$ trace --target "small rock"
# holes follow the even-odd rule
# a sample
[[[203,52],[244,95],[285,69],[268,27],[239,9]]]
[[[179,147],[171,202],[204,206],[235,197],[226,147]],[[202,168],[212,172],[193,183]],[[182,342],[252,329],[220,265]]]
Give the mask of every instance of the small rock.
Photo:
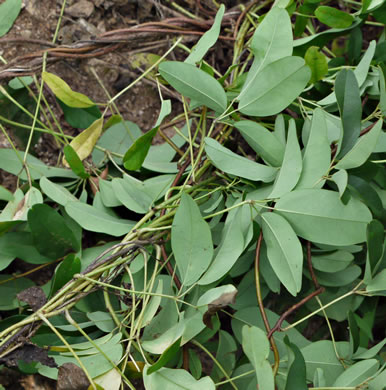
[[[94,10],[94,5],[92,2],[85,0],[80,0],[70,7],[65,10],[65,13],[73,17],[81,17],[86,18],[90,17]]]

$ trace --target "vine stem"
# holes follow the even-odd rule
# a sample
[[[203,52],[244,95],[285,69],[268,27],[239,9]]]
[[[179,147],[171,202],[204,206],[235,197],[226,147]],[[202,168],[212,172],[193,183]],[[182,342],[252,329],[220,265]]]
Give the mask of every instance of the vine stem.
[[[261,248],[263,238],[263,234],[261,229],[257,243],[256,247],[255,264],[255,281],[258,304],[263,321],[266,329],[269,335],[271,333],[271,329],[265,312],[261,290],[260,279],[260,273],[259,269]],[[273,373],[275,377],[279,369],[280,358],[279,354],[274,338],[268,336],[274,356],[274,362]]]

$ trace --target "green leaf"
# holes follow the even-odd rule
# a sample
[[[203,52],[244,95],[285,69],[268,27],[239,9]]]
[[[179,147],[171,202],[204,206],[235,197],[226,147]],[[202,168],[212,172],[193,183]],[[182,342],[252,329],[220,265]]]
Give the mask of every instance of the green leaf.
[[[284,147],[280,141],[276,138],[274,134],[261,125],[255,122],[246,120],[236,121],[235,126],[240,132],[243,137],[257,154],[265,160],[269,164],[278,168],[282,163],[284,154]]]
[[[288,133],[287,144],[285,148],[285,152],[282,165],[276,178],[272,191],[268,197],[271,198],[278,198],[292,190],[296,185],[301,175],[302,169],[302,156],[297,136],[295,123],[293,119],[291,119],[289,124]]]
[[[348,319],[350,335],[350,356],[352,356],[358,349],[360,341],[360,331],[357,324],[354,314],[351,310],[348,313]]]
[[[320,255],[312,256],[312,262],[314,269],[320,271],[328,273],[333,273],[341,271],[347,268],[350,263],[354,260],[354,256],[350,252],[339,250],[328,254],[324,254]]]
[[[366,204],[372,212],[376,218],[382,218],[384,211],[382,201],[377,192],[374,188],[369,182],[358,176],[350,175],[348,180],[348,184],[350,192],[352,193]]]
[[[366,233],[367,239],[367,251],[371,268],[371,271],[374,271],[377,264],[381,257],[383,253],[384,233],[384,228],[382,223],[375,219],[368,224]]]
[[[347,28],[351,26],[354,20],[353,16],[336,8],[327,6],[319,6],[315,11],[315,15],[319,21],[333,28]]]
[[[141,168],[144,161],[149,151],[152,141],[158,130],[158,127],[156,127],[151,130],[143,135],[135,141],[125,154],[123,158],[123,162],[124,166],[127,170],[137,170]]]
[[[375,52],[376,46],[376,41],[371,41],[368,48],[357,66],[353,71],[359,87],[362,87],[367,77],[369,70],[370,65]],[[336,94],[335,91],[323,99],[319,101],[320,104],[325,105],[333,104],[337,102]]]
[[[149,375],[147,371],[150,366],[146,366],[143,372],[143,379],[146,390],[157,390],[161,389],[174,390],[215,390],[215,385],[210,377],[204,377],[197,381],[193,376],[185,370],[181,369],[175,369],[163,368]]]
[[[380,108],[383,116],[386,116],[386,86],[384,73],[380,67],[378,67],[378,72],[380,79]]]
[[[160,175],[142,182],[128,175],[124,175],[123,179],[113,179],[111,189],[113,192],[113,196],[128,209],[140,214],[146,214],[155,202],[158,199],[163,196],[174,180],[174,175]],[[113,207],[114,199],[112,199],[111,203],[108,207]]]
[[[0,185],[0,200],[8,201],[12,201],[14,198],[13,194],[8,190],[4,187]]]
[[[342,120],[343,132],[343,137],[341,145],[341,149],[339,153],[339,157],[344,156],[355,144],[359,136],[361,128],[361,118],[362,110],[359,87],[356,77],[352,70],[344,69],[338,73],[335,83],[335,92]]]
[[[184,62],[190,64],[194,64],[202,60],[205,55],[212,46],[217,42],[220,32],[222,19],[225,11],[225,7],[222,3],[215,17],[213,24],[209,30],[204,34],[193,48],[191,52]]]
[[[47,72],[42,72],[42,77],[44,81],[52,91],[57,98],[70,107],[83,108],[90,107],[96,105],[87,96],[78,92],[73,91],[68,84],[59,77],[51,73]]]
[[[205,150],[209,158],[216,167],[229,174],[255,181],[272,182],[277,172],[276,168],[266,166],[252,161],[244,157],[239,156],[223,146],[214,139],[206,137],[205,140]]]
[[[48,166],[34,156],[28,154],[26,160],[28,166],[31,179],[36,180],[44,176],[49,177],[78,178],[71,170]],[[24,152],[18,151],[20,159],[13,149],[0,148],[0,169],[18,176],[22,180],[26,180],[28,179],[22,164],[24,156]]]
[[[86,172],[82,162],[79,157],[75,150],[73,149],[71,145],[66,145],[63,150],[65,157],[66,160],[73,172],[78,176],[83,179],[87,179],[91,176]]]
[[[290,342],[288,336],[284,337],[284,341],[288,347],[294,355],[294,360],[289,368],[287,378],[285,390],[308,390],[306,375],[306,366],[304,358],[299,348],[294,344]]]
[[[386,269],[384,269],[376,275],[370,283],[369,282],[366,288],[366,291],[372,295],[386,296]]]
[[[231,334],[223,330],[219,330],[219,340],[218,347],[216,352],[216,356],[217,360],[223,368],[228,374],[232,373],[235,367],[236,363],[236,356],[237,346],[235,341]],[[214,365],[211,375],[211,378],[216,382],[220,381],[224,376],[223,372],[219,369],[217,365]]]
[[[348,47],[348,57],[350,61],[350,64],[356,64],[360,57],[363,43],[363,35],[361,29],[358,27],[353,30],[352,31],[350,35]]]
[[[178,339],[178,340],[174,342],[171,346],[166,349],[155,363],[148,367],[147,371],[147,375],[149,375],[157,371],[161,368],[165,366],[178,352],[180,350],[181,338]]]
[[[344,29],[328,29],[319,33],[309,35],[309,36],[295,40],[294,43],[294,51],[295,55],[304,55],[307,48],[313,45],[314,46],[322,47],[335,38],[342,36],[347,34],[362,23],[361,19],[356,19],[353,24],[349,27]]]
[[[82,202],[68,202],[65,206],[66,211],[72,219],[73,219],[83,228],[90,231],[104,233],[114,236],[121,236],[129,232],[135,224],[135,222],[129,220],[121,219],[113,217],[106,213],[101,211],[94,207]]]
[[[270,349],[270,345],[267,337],[264,331],[259,328],[255,327],[244,326],[242,330],[242,346],[245,353],[253,366],[254,367],[259,385],[259,388],[266,390],[274,390],[275,387],[273,373],[270,364],[267,359],[268,359]]]
[[[99,119],[102,115],[100,109],[95,105],[90,107],[82,108],[70,107],[65,104],[61,100],[57,99],[58,103],[62,109],[64,116],[64,118],[69,125],[75,128],[84,129],[88,128],[95,120]]]
[[[171,234],[171,243],[178,270],[181,276],[181,280],[184,285],[189,286],[196,282],[207,269],[213,257],[213,246],[211,232],[207,223],[202,217],[199,209],[194,200],[188,194],[182,193],[181,202],[174,217]]]
[[[381,373],[371,380],[369,382],[369,390],[384,390],[385,386],[384,385],[386,382],[386,370],[383,370]]]
[[[232,328],[236,337],[239,342],[242,342],[242,329],[245,324],[255,326],[265,330],[264,322],[259,311],[257,312],[252,309],[257,307],[255,306],[251,306],[242,309],[233,314],[232,324]],[[294,327],[285,332],[275,332],[273,336],[279,351],[280,356],[285,356],[287,352],[287,349],[284,343],[284,338],[286,334],[299,348],[303,348],[311,343],[298,331]],[[266,308],[267,319],[270,324],[275,324],[280,316]],[[289,325],[285,320],[281,326],[286,327]]]
[[[13,259],[18,258],[23,260],[28,263],[35,264],[44,264],[52,261],[52,259],[44,256],[38,252],[34,244],[32,234],[28,232],[9,232],[1,236],[0,237],[0,251],[1,255],[0,260],[0,267],[4,267],[5,264],[8,258],[9,260],[9,264]]]
[[[225,223],[225,226],[221,237],[221,241],[216,250],[215,256],[208,269],[199,282],[200,285],[206,285],[215,282],[224,276],[232,267],[236,262],[248,244],[252,237],[250,235],[253,227],[251,223],[253,218],[249,205],[244,205],[229,213]]]
[[[63,206],[64,206],[70,201],[78,201],[78,199],[73,195],[64,187],[51,181],[45,177],[42,177],[39,183],[42,191],[51,199],[55,202]]]
[[[116,325],[110,314],[110,313],[103,311],[94,311],[96,312],[87,313],[87,317],[91,320],[96,327],[104,332],[112,334],[111,333],[116,329]],[[119,315],[118,318],[120,317]]]
[[[47,205],[45,204],[35,204],[28,213],[28,221],[32,234],[33,239],[35,246],[40,253],[47,257],[54,259],[60,258],[73,248],[76,252],[80,249],[77,241],[73,233],[66,224],[63,217],[56,211]]]
[[[342,169],[339,170],[331,176],[331,180],[334,181],[338,188],[338,189],[340,197],[341,199],[347,187],[348,181],[348,175],[346,170]]]
[[[267,253],[271,266],[282,283],[290,293],[295,297],[300,290],[302,283],[302,276],[303,254],[302,247],[298,238],[289,223],[282,216],[274,213],[266,212],[261,215],[262,221],[263,236],[267,246]]]
[[[81,268],[81,264],[80,259],[73,254],[69,254],[58,266],[55,271],[51,288],[50,297],[58,290],[63,287],[66,283],[72,279],[73,275],[80,272]]]
[[[244,114],[254,116],[270,116],[278,113],[287,107],[301,93],[311,77],[311,71],[302,58],[289,56],[280,59],[272,63],[261,71],[250,84],[249,88],[240,96],[239,107],[239,111]]]
[[[324,112],[320,109],[316,109],[313,114],[310,133],[307,144],[306,144],[303,157],[303,169],[299,180],[296,186],[296,189],[309,188],[321,188],[325,181],[323,178],[328,172],[330,166],[331,156],[331,151],[327,135],[327,124],[325,119]]]
[[[104,343],[98,346],[100,350],[92,346],[82,350],[77,351],[78,358],[80,359],[90,376],[94,378],[103,374],[111,370],[113,366],[118,364],[123,354],[123,349],[120,340],[122,334],[117,334]],[[56,364],[60,366],[65,363],[70,363],[79,364],[71,352],[63,352],[58,355],[56,354],[52,356],[55,360]],[[44,375],[45,366],[41,365],[38,372]],[[55,374],[50,376],[50,377],[57,380],[57,371]],[[103,354],[99,351],[103,351]]]
[[[312,381],[315,373],[318,368],[323,369],[326,380],[326,386],[331,386],[333,382],[340,374],[344,372],[344,369],[341,363],[338,359],[335,352],[334,347],[332,342],[328,340],[323,340],[319,341],[316,341],[301,349],[302,354],[305,360],[307,371],[307,380]]]
[[[353,387],[360,384],[373,376],[377,371],[379,366],[379,362],[375,359],[370,359],[368,360],[360,361],[351,366],[342,373],[336,380],[332,386],[339,387]]]
[[[317,281],[322,285],[328,287],[339,287],[346,286],[352,283],[360,276],[362,272],[360,267],[356,265],[350,265],[349,267],[344,269],[341,271],[337,271],[333,273],[329,272],[324,272],[316,271]],[[308,274],[309,275],[308,271],[304,271]]]
[[[343,157],[336,165],[335,168],[340,169],[349,169],[356,168],[364,164],[367,160],[376,147],[380,134],[382,130],[382,118],[376,122],[376,123],[372,129],[367,133],[359,138],[356,142],[352,147]]]
[[[22,0],[7,0],[0,5],[0,37],[5,35],[11,28],[13,24],[18,16],[20,12],[22,4]]]
[[[34,284],[30,279],[22,277],[15,279],[13,275],[1,274],[0,277],[0,281],[2,284],[2,292],[0,296],[0,310],[11,310],[15,309],[20,308],[20,302],[17,298],[17,294],[22,291],[28,288],[33,286]]]
[[[74,150],[78,156],[81,161],[88,157],[92,153],[93,149],[99,138],[101,134],[103,125],[103,117],[93,122],[93,124],[74,138],[70,143],[70,145]],[[64,157],[63,162],[65,165],[69,165]]]
[[[118,164],[121,165],[123,156],[137,138],[143,135],[139,127],[135,123],[128,121],[123,121],[113,125],[104,132],[97,143],[97,145],[105,149],[111,154],[111,158]],[[96,165],[100,165],[106,156],[103,151],[94,148],[92,155],[93,160]],[[115,155],[117,154],[122,156],[122,157]]]
[[[288,220],[298,235],[308,240],[319,243],[339,246],[355,244],[365,241],[367,223],[371,221],[372,217],[368,208],[361,202],[355,198],[351,198],[346,205],[342,204],[338,193],[333,191],[314,189],[305,189],[301,190],[296,190],[280,198],[275,205],[275,210]]]
[[[189,349],[189,370],[192,374],[195,379],[199,379],[201,377],[202,373],[202,364],[200,359],[195,351],[191,349]]]
[[[311,76],[310,83],[313,84],[320,80],[322,80],[324,76],[328,73],[328,66],[327,61],[325,55],[320,52],[318,46],[312,46],[307,49],[304,57],[306,64],[310,67],[311,71]]]
[[[375,357],[382,349],[386,344],[386,338],[382,340],[382,341],[375,345],[371,348],[363,352],[363,350],[358,350],[356,354],[354,356],[355,359],[367,359]]]
[[[271,9],[256,29],[252,38],[251,49],[255,58],[244,85],[238,97],[238,101],[251,88],[254,83],[257,76],[261,71],[265,67],[269,64],[284,57],[291,56],[293,42],[291,21],[287,11],[277,7]]]
[[[225,93],[220,83],[205,72],[192,65],[180,62],[170,61],[164,61],[159,66],[159,70],[162,77],[166,80],[181,94],[204,105],[213,110],[221,113],[225,111],[227,102]]]

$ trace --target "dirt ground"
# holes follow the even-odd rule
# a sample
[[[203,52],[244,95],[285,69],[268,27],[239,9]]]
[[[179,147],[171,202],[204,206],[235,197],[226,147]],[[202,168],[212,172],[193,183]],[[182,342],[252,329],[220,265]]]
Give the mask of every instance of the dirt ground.
[[[165,15],[163,11],[151,1],[68,0],[57,37],[57,44],[67,45],[80,40],[87,40],[99,34],[109,31],[133,26],[151,20],[159,20]],[[65,59],[50,66],[47,70],[59,76],[69,84],[74,90],[84,93],[96,102],[106,102],[109,98],[103,88],[107,90],[109,95],[113,96],[141,74],[130,66],[130,56],[134,51],[127,47],[123,47],[118,50],[101,57],[84,60],[74,59]],[[52,41],[61,11],[62,1],[52,0],[23,0],[23,8],[13,27],[4,38],[21,38],[28,40]],[[160,106],[160,98],[155,84],[146,79],[137,84],[120,98],[117,103],[120,113],[124,118],[137,124],[144,132],[151,129],[157,118]],[[15,43],[0,42],[0,54],[5,60],[9,61],[17,57],[37,50],[41,47],[27,41]],[[42,135],[40,143],[33,149],[41,160],[50,165],[56,165],[59,151],[51,136]],[[16,184],[16,177],[0,170],[0,184],[11,190],[15,190]],[[0,132],[0,147],[11,147],[4,135]],[[164,44],[151,52],[161,54],[166,50]],[[59,115],[59,120],[62,115],[60,110],[56,109],[57,105],[52,96],[54,112]],[[67,132],[72,135],[77,135],[76,131],[68,126]],[[142,50],[136,48],[135,53]],[[93,72],[98,75],[98,81]],[[51,94],[47,88],[46,93]]]

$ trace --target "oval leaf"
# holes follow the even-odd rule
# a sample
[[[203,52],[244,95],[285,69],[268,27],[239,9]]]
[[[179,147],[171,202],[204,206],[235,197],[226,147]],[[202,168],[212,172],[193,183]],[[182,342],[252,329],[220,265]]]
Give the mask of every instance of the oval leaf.
[[[90,107],[96,105],[87,96],[81,93],[73,91],[68,84],[59,77],[51,73],[47,72],[42,72],[42,77],[44,81],[49,87],[57,98],[70,107],[83,108]]]
[[[81,161],[88,157],[91,153],[96,143],[97,142],[102,131],[103,123],[103,117],[96,120],[90,127],[83,131],[73,139],[70,143],[70,145],[77,154]],[[63,163],[68,166],[68,164],[65,158],[63,158]]]
[[[278,200],[275,206],[275,210],[289,221],[297,235],[314,242],[338,246],[356,244],[366,240],[366,230],[367,224],[373,219],[369,210],[361,201],[352,197],[345,206],[341,201],[338,193],[333,191],[314,189],[304,189],[302,190],[297,190],[285,195]]]
[[[316,82],[323,79],[323,77],[327,74],[328,70],[328,66],[326,58],[324,54],[319,51],[319,47],[315,46],[310,46],[304,56],[306,64],[310,67],[311,71],[311,76],[310,83],[314,84]]]
[[[382,127],[382,119],[380,119],[370,131],[366,134],[360,137],[352,148],[347,153],[338,163],[334,168],[341,169],[350,169],[358,167],[364,164],[376,147]]]
[[[362,109],[359,86],[355,75],[352,70],[343,69],[338,73],[335,84],[335,94],[342,120],[343,134],[343,138],[341,144],[341,149],[339,152],[339,157],[344,156],[355,144],[360,134],[361,128],[361,121]]]
[[[206,285],[218,280],[224,276],[232,267],[236,262],[248,244],[251,238],[249,235],[252,229],[250,206],[248,205],[244,205],[235,210],[234,210],[228,214],[223,232],[221,241],[216,251],[216,255],[208,269],[199,282],[202,285]]]
[[[325,181],[322,177],[327,174],[330,166],[331,156],[331,151],[327,135],[327,126],[324,113],[321,109],[316,109],[313,114],[310,133],[303,157],[303,169],[298,183],[297,184],[296,189],[305,188],[318,188],[322,187]]]
[[[347,28],[351,26],[354,20],[353,16],[336,8],[327,6],[319,6],[315,11],[315,15],[319,21],[333,28]]]
[[[263,236],[267,246],[267,253],[269,261],[275,273],[282,283],[292,295],[296,296],[300,290],[302,283],[302,276],[303,254],[302,247],[299,240],[291,226],[283,217],[278,214],[266,212],[261,215],[262,221]]]
[[[221,113],[225,111],[227,102],[225,92],[219,82],[208,74],[192,65],[180,62],[167,61],[159,64],[159,70],[162,77],[170,83],[179,93],[212,109],[217,112]]]
[[[242,346],[244,351],[255,370],[257,378],[259,384],[259,388],[266,390],[274,390],[275,388],[273,373],[268,359],[270,348],[268,339],[264,331],[254,326],[250,327],[245,325],[242,329]]]
[[[73,275],[80,272],[81,268],[81,264],[80,259],[73,254],[69,254],[58,266],[55,271],[54,277],[52,282],[50,296],[51,296],[58,290],[65,285],[68,281],[72,279]]]
[[[104,233],[114,236],[121,236],[129,232],[135,224],[135,222],[128,220],[116,218],[89,205],[81,202],[68,202],[65,207],[65,209],[69,216],[77,222],[83,228],[90,231]]]
[[[157,390],[161,389],[180,390],[215,390],[215,385],[210,377],[205,377],[197,381],[193,376],[185,370],[181,369],[176,369],[162,368],[151,374],[147,374],[148,365],[144,370],[143,375],[144,385],[147,390]]]
[[[238,98],[239,101],[244,93],[250,89],[260,71],[267,65],[279,59],[292,55],[292,50],[293,42],[291,22],[288,12],[284,9],[276,7],[269,11],[257,28],[253,36],[251,44],[251,49],[255,58],[244,85]]]
[[[270,182],[273,181],[278,169],[257,163],[236,154],[224,147],[214,139],[206,137],[205,140],[205,150],[208,156],[214,165],[225,172],[237,176],[251,180],[256,181]]]
[[[158,130],[158,127],[156,127],[151,130],[143,135],[134,142],[132,146],[128,149],[123,158],[123,162],[124,166],[127,170],[137,170],[141,168],[144,161],[149,151],[152,141]]]
[[[22,4],[22,0],[7,0],[0,5],[0,37],[6,34],[10,29],[18,16],[21,9]]]
[[[276,138],[274,134],[256,122],[245,120],[235,122],[235,126],[240,132],[243,137],[257,154],[263,158],[267,163],[276,167],[280,166],[283,160],[284,152],[284,145]]]
[[[356,363],[344,371],[336,380],[333,385],[335,387],[352,387],[360,384],[373,376],[377,371],[379,366],[379,362],[375,359],[370,359],[362,361]]]
[[[184,285],[188,286],[194,283],[198,280],[208,267],[213,257],[213,246],[211,232],[208,224],[204,220],[196,203],[189,195],[183,193],[180,204],[173,220],[171,235],[171,243],[176,263],[181,275],[181,280]]]
[[[311,71],[302,58],[289,56],[278,60],[272,63],[261,71],[251,83],[249,88],[241,97],[239,103],[239,110],[244,114],[254,116],[270,116],[278,113],[287,107],[301,93],[311,77]]]
[[[272,192],[268,197],[271,198],[278,198],[292,190],[296,186],[302,171],[302,157],[296,131],[296,126],[294,121],[292,118],[289,125],[287,143],[282,166],[276,178]]]
[[[222,4],[219,9],[217,13],[213,24],[211,28],[204,34],[193,48],[189,56],[186,58],[185,63],[194,64],[202,60],[205,55],[208,51],[216,42],[220,33],[222,19],[224,15],[225,10],[225,6]]]
[[[56,211],[47,205],[45,204],[35,204],[28,213],[28,221],[32,234],[33,239],[35,246],[40,253],[49,258],[56,259],[63,256],[72,249],[78,251],[79,247],[78,243],[71,229],[67,226],[63,217]]]
[[[70,201],[77,201],[78,199],[70,192],[66,188],[51,181],[45,177],[41,177],[39,184],[43,192],[51,199],[55,202],[63,206],[64,206]]]
[[[85,171],[83,164],[78,155],[75,151],[71,146],[72,145],[66,145],[63,150],[65,157],[66,160],[68,164],[74,173],[81,178],[86,179],[91,176]]]

